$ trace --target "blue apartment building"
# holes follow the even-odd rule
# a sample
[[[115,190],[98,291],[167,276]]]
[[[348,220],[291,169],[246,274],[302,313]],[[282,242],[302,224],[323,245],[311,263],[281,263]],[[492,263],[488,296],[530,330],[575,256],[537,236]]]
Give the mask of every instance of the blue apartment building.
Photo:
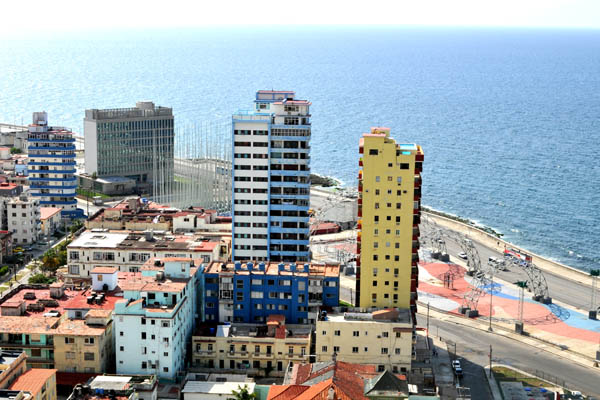
[[[47,112],[35,112],[33,116],[33,123],[29,125],[28,142],[28,178],[31,195],[38,198],[42,207],[56,207],[62,209],[61,214],[62,218],[83,218],[83,210],[77,208],[76,193],[77,188],[75,152],[75,139],[72,132],[65,128],[48,126]]]
[[[240,111],[233,116],[232,127],[233,154],[232,185],[233,248],[232,257],[234,261],[257,261],[302,262],[310,260],[309,240],[310,150],[311,125],[310,102],[306,100],[296,100],[294,91],[282,91],[262,90],[257,92],[253,110]]]
[[[213,262],[204,269],[204,321],[254,323],[265,323],[269,315],[283,315],[290,324],[315,324],[321,308],[337,307],[339,302],[339,265],[329,265],[301,263],[245,263],[237,262],[229,263]]]

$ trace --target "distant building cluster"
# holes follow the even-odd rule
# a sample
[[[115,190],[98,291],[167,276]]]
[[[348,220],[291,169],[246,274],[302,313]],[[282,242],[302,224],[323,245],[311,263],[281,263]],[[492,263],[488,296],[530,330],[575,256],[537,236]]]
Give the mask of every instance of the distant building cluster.
[[[356,247],[351,258],[356,264],[355,304],[343,304],[340,274],[344,266],[334,262],[318,262],[311,258],[310,235],[341,235],[342,225],[323,220],[310,230],[310,172],[311,102],[297,99],[293,91],[260,90],[255,96],[253,109],[232,114],[232,208],[230,217],[202,207],[178,208],[139,196],[126,198],[90,213],[83,228],[66,246],[67,263],[56,272],[57,281],[49,285],[13,285],[0,299],[0,344],[11,367],[0,374],[0,389],[5,375],[8,388],[44,400],[53,400],[60,388],[70,400],[201,399],[231,398],[233,391],[245,389],[263,399],[407,399],[436,392],[430,363],[426,356],[429,343],[416,330],[417,273],[422,166],[424,159],[420,145],[396,143],[388,128],[373,128],[360,139]],[[174,117],[171,109],[140,101],[135,108],[85,111],[85,172],[75,175],[75,147],[71,131],[48,126],[46,113],[35,113],[24,145],[20,131],[14,134],[13,144],[27,151],[28,188],[8,180],[0,183],[2,219],[2,248],[35,242],[54,233],[64,219],[79,218],[76,190],[106,189],[118,193],[164,187],[159,181],[173,181]],[[0,158],[12,169],[21,158],[0,148]],[[42,383],[28,389],[18,385],[29,373]]]

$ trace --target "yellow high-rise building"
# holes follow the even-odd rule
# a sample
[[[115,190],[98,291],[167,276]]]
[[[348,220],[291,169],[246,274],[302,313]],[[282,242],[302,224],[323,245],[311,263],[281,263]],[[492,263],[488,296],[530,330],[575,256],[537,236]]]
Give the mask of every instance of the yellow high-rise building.
[[[357,241],[358,249],[356,283],[356,305],[363,308],[378,307],[410,308],[414,315],[416,311],[418,272],[417,264],[418,260],[421,184],[421,173],[424,156],[421,147],[414,144],[400,144],[390,137],[390,128],[371,128],[371,132],[363,135],[360,141],[359,151],[361,155],[359,164],[362,168],[359,172],[358,201],[359,231]]]

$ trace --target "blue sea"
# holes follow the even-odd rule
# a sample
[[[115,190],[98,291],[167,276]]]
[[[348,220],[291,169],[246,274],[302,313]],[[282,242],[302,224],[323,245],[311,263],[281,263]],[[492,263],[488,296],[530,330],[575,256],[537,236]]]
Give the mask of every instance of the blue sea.
[[[600,267],[600,30],[350,27],[256,28],[98,32],[12,39],[0,38],[0,122],[28,123],[33,111],[48,110],[51,123],[81,131],[84,109],[128,107],[145,98],[174,108],[177,125],[227,119],[238,108],[250,108],[256,89],[291,89],[313,102],[312,171],[337,177],[347,185],[356,185],[359,136],[373,126],[389,126],[396,140],[421,144],[424,150],[423,204],[471,219],[502,232],[506,239],[537,253],[584,270]]]

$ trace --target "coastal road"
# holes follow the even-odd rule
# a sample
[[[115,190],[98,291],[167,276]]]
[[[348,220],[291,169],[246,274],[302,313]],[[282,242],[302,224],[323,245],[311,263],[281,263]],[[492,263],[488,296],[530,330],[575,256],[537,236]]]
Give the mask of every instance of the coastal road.
[[[505,364],[517,368],[527,370],[539,370],[547,374],[552,375],[562,381],[569,387],[578,389],[587,394],[600,397],[600,372],[593,369],[584,367],[545,351],[537,349],[506,337],[446,321],[430,319],[429,323],[431,334],[456,343],[456,352],[462,363],[465,370],[464,385],[471,388],[472,394],[485,392],[485,387],[480,387],[483,376],[483,367],[489,364],[489,349],[492,344],[492,364]],[[426,326],[426,317],[422,314],[417,315],[418,326]]]
[[[591,301],[591,288],[582,284],[549,272],[543,270],[548,286],[550,297],[571,306],[585,310],[589,309]],[[514,267],[509,267],[509,271],[500,271],[495,275],[507,282],[515,282],[526,278],[526,274],[518,268]],[[485,246],[471,238],[479,254],[482,265],[487,263],[489,257],[503,258],[502,254]],[[459,245],[451,240],[445,240],[448,253],[456,259],[458,254],[462,251]],[[423,224],[421,226],[422,237],[428,236],[427,226]]]

